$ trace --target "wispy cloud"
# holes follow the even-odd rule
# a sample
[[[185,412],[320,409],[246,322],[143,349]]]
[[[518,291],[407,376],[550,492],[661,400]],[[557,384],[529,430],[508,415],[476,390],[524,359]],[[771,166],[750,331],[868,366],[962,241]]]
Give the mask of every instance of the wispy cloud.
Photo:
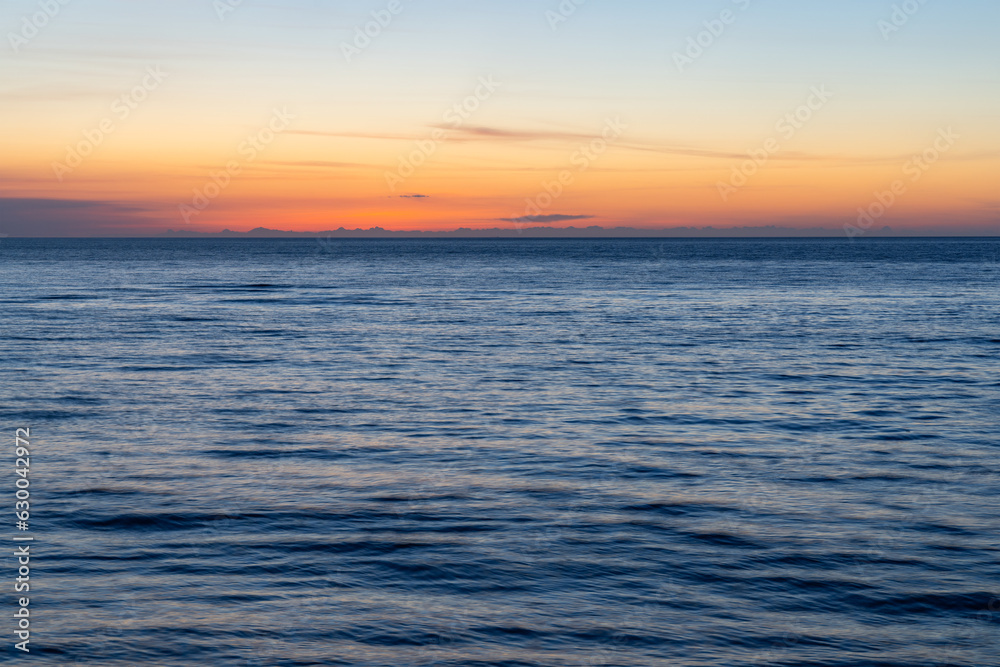
[[[266,165],[301,168],[315,168],[334,169],[347,168],[370,167],[373,165],[355,162],[321,161],[315,160],[313,161],[263,161],[259,164]]]
[[[68,237],[72,236],[127,233],[148,225],[155,214],[156,206],[133,202],[89,200],[33,198],[0,198],[0,233],[16,237]]]
[[[596,135],[580,132],[573,132],[546,130],[519,130],[480,126],[467,126],[455,129],[445,125],[433,126],[439,129],[452,130],[449,139],[455,141],[487,140],[530,141],[588,141],[594,139]]]
[[[431,125],[431,129],[447,131],[442,141],[461,143],[471,142],[523,143],[550,144],[560,147],[589,142],[600,137],[600,132],[589,133],[580,131],[541,130],[529,130],[482,126],[465,126],[457,129],[447,125]],[[712,159],[738,160],[747,159],[746,153],[709,149],[680,145],[634,142],[616,142],[616,148],[645,152]],[[420,135],[407,135],[384,133],[333,132],[308,130],[293,130],[286,134],[309,136],[387,141],[415,141],[424,137]],[[788,152],[773,159],[798,160],[817,160],[836,159],[823,156]]]
[[[528,222],[537,223],[549,223],[582,220],[594,219],[594,215],[578,215],[550,214],[549,215],[529,216],[518,218],[500,218],[494,219],[498,221],[520,223]]]
[[[294,135],[335,138],[348,138],[377,140],[408,141],[420,138],[414,135],[371,133],[347,132],[340,132],[313,130],[288,130],[283,134],[290,135]]]

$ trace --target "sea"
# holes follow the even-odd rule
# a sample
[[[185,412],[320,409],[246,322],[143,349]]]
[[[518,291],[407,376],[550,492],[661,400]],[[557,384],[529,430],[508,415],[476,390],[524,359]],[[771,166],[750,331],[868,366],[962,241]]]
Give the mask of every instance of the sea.
[[[6,499],[0,661],[14,664],[132,666],[744,667],[983,667],[1000,665],[1000,239],[413,239],[6,239],[0,240],[0,432],[7,444],[0,496]],[[23,546],[30,547],[30,591],[14,592]],[[27,491],[30,519],[16,526],[17,491]],[[30,460],[15,464],[17,428],[25,430]],[[31,613],[28,645],[18,635],[23,596]]]

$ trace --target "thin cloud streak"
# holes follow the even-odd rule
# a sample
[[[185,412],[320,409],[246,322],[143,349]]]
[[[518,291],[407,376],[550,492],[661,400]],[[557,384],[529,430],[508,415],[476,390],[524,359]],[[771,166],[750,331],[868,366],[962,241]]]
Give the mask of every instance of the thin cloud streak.
[[[445,125],[431,125],[429,128],[449,131],[442,141],[453,142],[540,142],[569,143],[588,142],[601,138],[599,134],[560,131],[507,129],[498,127],[478,126],[455,128]],[[745,152],[697,148],[688,146],[630,142],[615,142],[615,148],[674,156],[724,160],[750,160],[749,150]],[[903,162],[912,158],[914,154],[898,154],[883,156],[864,156],[826,155],[787,151],[780,151],[768,157],[770,161],[783,162],[823,162],[856,165],[873,165]],[[294,130],[286,133],[299,135],[394,141],[416,141],[427,137],[416,135],[382,134]],[[948,159],[968,161],[1000,157],[1000,151],[981,151],[976,153],[950,155]]]

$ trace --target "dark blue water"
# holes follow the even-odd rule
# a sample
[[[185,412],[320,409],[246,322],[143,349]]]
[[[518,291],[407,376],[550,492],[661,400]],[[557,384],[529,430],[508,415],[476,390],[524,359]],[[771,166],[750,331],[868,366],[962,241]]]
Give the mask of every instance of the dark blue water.
[[[0,242],[3,324],[0,423],[12,448],[15,427],[32,428],[32,662],[65,665],[678,666],[996,666],[1000,619],[1000,373],[1000,242],[993,240],[431,241],[6,241]],[[13,537],[13,474],[7,470],[8,526]],[[13,580],[16,567],[8,554],[0,577]],[[14,644],[13,619],[2,635]]]

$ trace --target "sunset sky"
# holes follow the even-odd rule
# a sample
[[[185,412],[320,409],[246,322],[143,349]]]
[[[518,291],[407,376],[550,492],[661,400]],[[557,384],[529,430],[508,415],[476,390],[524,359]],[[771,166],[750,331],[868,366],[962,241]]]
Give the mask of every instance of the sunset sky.
[[[149,235],[170,229],[200,231],[271,229],[310,231],[379,227],[395,230],[513,227],[521,224],[563,226],[827,228],[834,234],[859,221],[859,208],[874,213],[870,228],[917,234],[1000,234],[1000,4],[992,0],[824,1],[789,0],[575,0],[381,0],[358,2],[287,0],[10,0],[0,5],[0,233],[17,236]]]

